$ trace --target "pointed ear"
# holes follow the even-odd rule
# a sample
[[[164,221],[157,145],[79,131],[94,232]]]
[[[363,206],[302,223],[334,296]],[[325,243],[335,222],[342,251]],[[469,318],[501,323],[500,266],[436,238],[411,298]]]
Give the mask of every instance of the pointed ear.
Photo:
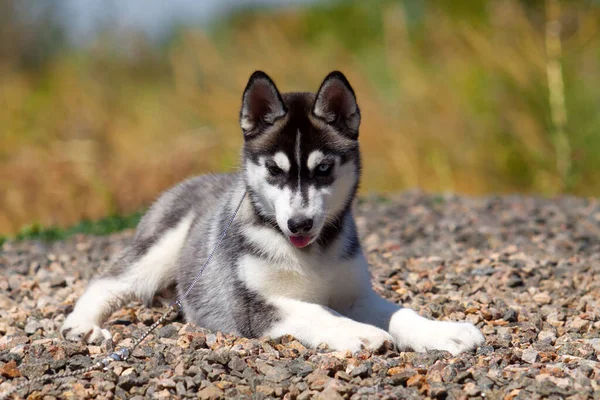
[[[355,95],[353,90],[345,76],[340,71],[334,71],[327,76],[322,83],[316,96],[312,111],[314,115],[336,128],[342,134],[354,140],[358,139],[358,130],[360,123],[360,111],[357,104]]]
[[[271,125],[278,119],[286,115],[287,110],[280,94],[274,83],[268,75],[261,71],[256,71],[251,76],[243,94],[242,101],[242,107],[240,113],[240,124],[245,137],[249,138],[261,132],[262,130]]]

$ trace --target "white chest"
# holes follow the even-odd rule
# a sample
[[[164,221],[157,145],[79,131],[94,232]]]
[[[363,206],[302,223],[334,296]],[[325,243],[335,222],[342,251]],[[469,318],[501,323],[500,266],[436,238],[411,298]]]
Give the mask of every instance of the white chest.
[[[287,262],[270,262],[258,257],[247,255],[240,259],[238,267],[240,277],[249,288],[268,298],[279,297],[285,297],[330,306],[352,298],[359,292],[361,285],[368,284],[368,274],[362,256],[352,260],[339,261],[335,262],[327,257],[324,257],[320,260],[313,258],[291,260]]]

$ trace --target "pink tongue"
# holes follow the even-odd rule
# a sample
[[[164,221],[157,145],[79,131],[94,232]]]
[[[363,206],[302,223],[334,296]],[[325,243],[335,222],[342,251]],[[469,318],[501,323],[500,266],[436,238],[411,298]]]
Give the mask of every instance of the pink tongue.
[[[292,236],[291,235],[290,240],[293,245],[298,248],[302,248],[308,245],[310,241],[310,236]]]

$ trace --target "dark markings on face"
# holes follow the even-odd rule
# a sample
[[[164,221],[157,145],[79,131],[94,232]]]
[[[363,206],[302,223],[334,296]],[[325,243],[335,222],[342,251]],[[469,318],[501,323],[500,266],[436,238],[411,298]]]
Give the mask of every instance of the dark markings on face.
[[[333,132],[322,129],[312,124],[309,117],[314,99],[314,95],[309,93],[287,93],[282,96],[286,104],[289,115],[287,123],[279,130],[255,136],[246,140],[244,155],[258,165],[260,157],[265,157],[267,168],[272,172],[267,179],[270,184],[279,188],[288,187],[295,191],[300,186],[303,198],[308,197],[308,188],[312,186],[318,189],[333,184],[335,173],[335,158],[339,157],[342,165],[351,160],[358,160],[358,142],[345,139]],[[310,171],[307,165],[309,155],[318,149],[326,156],[320,163],[332,165],[329,175],[319,171],[319,165]],[[290,163],[289,171],[279,170],[273,156],[280,152],[284,153]],[[300,166],[298,162],[298,154],[300,158]]]
[[[279,188],[288,187],[294,191],[297,191],[299,179],[303,201],[306,202],[308,197],[308,189],[312,186],[318,189],[334,184],[336,168],[349,162],[353,162],[356,168],[356,176],[359,177],[361,167],[358,141],[348,139],[328,127],[312,123],[309,117],[314,100],[314,93],[287,93],[282,95],[288,114],[287,122],[280,129],[255,135],[245,140],[244,157],[257,164],[261,158],[265,158],[265,166],[276,173],[269,173],[268,183]],[[335,240],[339,235],[341,227],[340,222],[349,210],[358,187],[358,179],[345,206],[331,222],[325,225],[318,239],[319,245],[325,247]],[[274,217],[270,215],[264,215],[259,205],[258,197],[249,186],[249,196],[257,218],[257,222],[271,227],[282,233]],[[326,157],[310,172],[307,164],[309,155],[318,149]],[[273,157],[280,152],[284,153],[290,163],[288,171],[280,170]],[[321,174],[317,171],[322,163],[331,165],[331,174]],[[340,161],[340,166],[334,165],[337,157]],[[298,164],[298,152],[300,156],[300,164]]]

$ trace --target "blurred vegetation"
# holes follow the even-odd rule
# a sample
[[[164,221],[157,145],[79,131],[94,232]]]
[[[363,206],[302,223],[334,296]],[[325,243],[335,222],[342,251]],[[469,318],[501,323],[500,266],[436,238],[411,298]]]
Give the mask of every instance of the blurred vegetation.
[[[66,228],[55,226],[46,227],[37,222],[23,227],[12,237],[0,235],[0,246],[8,239],[17,241],[28,240],[57,241],[65,239],[73,235],[82,234],[102,236],[121,231],[135,228],[141,219],[143,212],[139,211],[126,215],[114,215],[96,220],[91,220],[85,219],[73,226]]]
[[[104,30],[86,46],[70,45],[58,12],[48,1],[33,21],[17,16],[16,1],[0,0],[0,233],[15,234],[24,225],[34,223],[33,228],[20,234],[63,235],[44,231],[43,226],[71,226],[81,220],[134,212],[149,204],[159,192],[192,173],[236,170],[242,138],[237,121],[242,91],[251,72],[261,68],[273,77],[282,91],[316,90],[323,77],[333,69],[343,70],[356,90],[363,115],[361,138],[365,166],[361,190],[382,192],[417,187],[430,191],[451,191],[471,194],[522,192],[550,195],[565,193],[596,197],[600,192],[600,89],[600,5],[593,1],[519,1],[515,0],[454,2],[427,0],[385,1],[330,1],[303,8],[268,10],[243,10],[208,28],[174,27],[168,37],[154,42],[140,33]]]

